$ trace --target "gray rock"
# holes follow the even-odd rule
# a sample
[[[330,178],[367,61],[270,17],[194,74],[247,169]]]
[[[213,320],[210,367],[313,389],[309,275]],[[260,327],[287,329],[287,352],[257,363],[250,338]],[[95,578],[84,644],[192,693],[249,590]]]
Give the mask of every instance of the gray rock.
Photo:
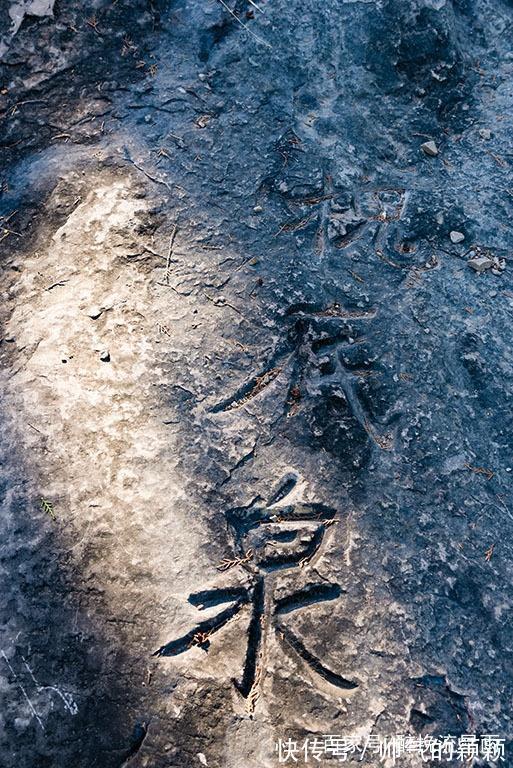
[[[483,139],[487,140],[491,139],[492,133],[490,129],[486,128],[482,128],[479,130],[479,134]]]
[[[421,148],[424,153],[429,156],[434,157],[439,154],[439,150],[436,144],[433,140],[422,143]]]
[[[478,256],[473,258],[468,261],[468,265],[477,272],[481,273],[493,267],[494,265],[493,259],[486,256]]]
[[[457,244],[463,242],[465,238],[465,236],[462,232],[456,231],[454,231],[454,230],[450,232],[450,239],[453,244]]]
[[[105,349],[100,352],[99,356],[101,361],[104,362],[110,362],[110,352],[106,349]]]

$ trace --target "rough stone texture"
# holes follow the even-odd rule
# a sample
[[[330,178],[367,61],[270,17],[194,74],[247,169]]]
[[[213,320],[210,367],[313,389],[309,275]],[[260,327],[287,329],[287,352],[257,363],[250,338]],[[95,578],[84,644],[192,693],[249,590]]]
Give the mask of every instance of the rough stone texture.
[[[172,768],[265,768],[276,765],[275,739],[323,735],[500,733],[512,760],[512,629],[511,395],[513,390],[511,253],[512,61],[510,46],[513,6],[504,0],[287,1],[228,4],[245,28],[218,1],[107,2],[55,4],[53,17],[26,16],[12,39],[12,3],[0,6],[3,40],[1,96],[2,355],[2,577],[0,688],[2,692],[0,764],[9,768]],[[467,249],[506,260],[502,274],[469,270]],[[440,155],[426,158],[419,146],[433,140]],[[465,231],[464,245],[448,245],[450,231]]]

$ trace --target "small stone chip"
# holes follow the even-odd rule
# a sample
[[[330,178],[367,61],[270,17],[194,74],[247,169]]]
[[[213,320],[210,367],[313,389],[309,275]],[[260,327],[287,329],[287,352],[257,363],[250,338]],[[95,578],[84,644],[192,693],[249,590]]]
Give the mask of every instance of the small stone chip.
[[[429,140],[431,141],[424,142],[421,146],[422,151],[427,155],[433,157],[437,156],[440,153],[436,144],[433,140]]]
[[[479,130],[479,134],[481,138],[487,140],[491,139],[492,133],[490,129],[486,128],[483,128]]]
[[[473,258],[468,261],[468,265],[477,272],[483,272],[495,265],[494,264],[493,260],[486,256],[478,256]]]
[[[110,355],[109,351],[105,349],[100,352],[99,356],[101,361],[104,362],[110,362]]]
[[[495,275],[502,275],[502,273],[505,269],[506,265],[506,261],[494,255],[493,260],[492,273]]]
[[[463,242],[465,238],[465,236],[462,232],[452,230],[454,231],[451,231],[449,236],[452,243],[455,244]]]

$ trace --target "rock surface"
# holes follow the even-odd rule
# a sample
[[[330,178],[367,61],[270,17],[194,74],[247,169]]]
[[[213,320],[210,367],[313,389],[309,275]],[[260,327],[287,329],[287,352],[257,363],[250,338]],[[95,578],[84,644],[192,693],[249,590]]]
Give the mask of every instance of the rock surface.
[[[274,742],[333,734],[363,739],[370,735],[500,734],[513,758],[512,697],[512,410],[513,375],[511,253],[512,69],[508,51],[513,8],[506,0],[263,2],[213,0],[56,3],[52,17],[25,16],[14,34],[9,2],[0,7],[4,45],[1,62],[2,428],[2,605],[0,766],[23,768],[192,768],[269,768],[278,764]],[[506,266],[502,275],[477,276],[446,242],[464,221],[466,241]],[[435,163],[419,152],[420,135],[443,150]],[[485,124],[494,128],[485,145],[478,130]],[[382,764],[369,755],[355,766]],[[412,754],[398,765],[419,766]]]

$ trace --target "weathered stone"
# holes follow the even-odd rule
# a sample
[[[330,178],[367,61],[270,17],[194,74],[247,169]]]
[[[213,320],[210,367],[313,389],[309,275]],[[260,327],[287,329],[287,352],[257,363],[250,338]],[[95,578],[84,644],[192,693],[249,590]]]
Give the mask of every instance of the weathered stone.
[[[429,156],[434,157],[439,154],[439,149],[434,141],[430,140],[421,144],[421,148],[424,153]]]
[[[477,272],[482,272],[487,270],[494,266],[493,259],[486,256],[476,256],[468,261],[468,265]]]

